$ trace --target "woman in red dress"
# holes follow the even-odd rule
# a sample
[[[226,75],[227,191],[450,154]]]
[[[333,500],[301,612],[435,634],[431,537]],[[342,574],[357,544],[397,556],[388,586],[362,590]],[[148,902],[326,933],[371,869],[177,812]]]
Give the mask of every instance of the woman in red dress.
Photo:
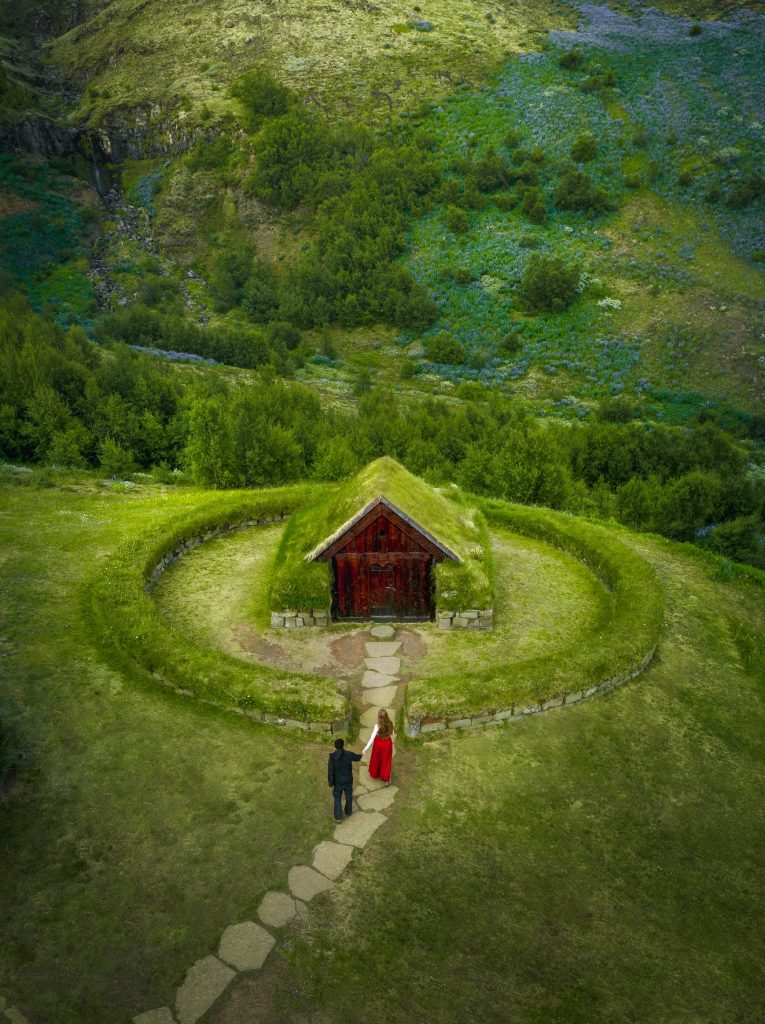
[[[390,784],[392,762],[394,726],[386,710],[381,708],[378,713],[377,720],[369,740],[361,753],[365,753],[371,745],[372,751],[369,763],[369,773],[372,778],[381,779],[386,785]]]

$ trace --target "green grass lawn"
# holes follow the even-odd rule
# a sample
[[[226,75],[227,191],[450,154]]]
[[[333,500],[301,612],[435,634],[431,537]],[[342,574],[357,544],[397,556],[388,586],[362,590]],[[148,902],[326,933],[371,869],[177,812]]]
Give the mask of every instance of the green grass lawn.
[[[330,834],[322,747],[273,733],[231,714],[205,708],[105,662],[93,643],[82,603],[112,552],[133,534],[161,534],[180,515],[210,500],[201,493],[147,488],[119,494],[88,482],[47,489],[2,485],[0,497],[2,544],[0,630],[2,657],[1,715],[19,752],[17,782],[0,809],[0,992],[34,1021],[79,1022],[127,1021],[136,1013],[171,1001],[190,963],[214,949],[226,925],[251,917],[266,889],[284,887],[288,868],[309,856],[312,844]]]
[[[603,698],[493,731],[451,737],[420,746],[396,804],[394,819],[341,881],[336,898],[315,906],[307,930],[256,985],[242,981],[211,1016],[211,1024],[240,1024],[269,987],[271,1018],[289,1024],[350,1018],[368,1024],[413,1020],[527,1024],[696,1024],[760,1022],[765,992],[762,973],[765,814],[761,797],[765,743],[761,658],[765,612],[761,589],[713,580],[710,565],[672,545],[642,538],[633,542],[660,572],[668,601],[666,625],[655,662],[641,678]],[[736,646],[743,622],[746,635],[759,637],[760,662]]]
[[[612,612],[613,598],[597,577],[580,561],[570,554],[538,540],[522,537],[505,530],[497,530],[492,533],[495,568],[495,626],[491,632],[444,631],[431,624],[422,627],[428,646],[428,652],[414,670],[418,677],[430,678],[473,670],[477,663],[509,664],[557,650],[563,655],[585,628],[591,627],[593,621],[609,622]]]
[[[339,883],[336,897],[314,901],[308,926],[276,951],[262,975],[237,982],[204,1024],[267,1021],[320,1024],[343,1016],[375,1024],[381,1019],[534,1024],[710,1024],[756,1024],[765,995],[761,973],[765,815],[761,798],[765,749],[762,698],[765,607],[760,588],[679,546],[619,530],[616,536],[657,569],[665,596],[667,615],[656,658],[644,675],[606,697],[492,730],[400,746],[396,770],[401,789],[393,817]],[[149,1007],[168,1004],[191,962],[214,949],[226,924],[252,917],[263,891],[284,886],[288,869],[331,832],[323,776],[325,748],[177,697],[127,667],[109,662],[94,643],[86,601],[108,560],[134,536],[163,538],[175,525],[221,503],[218,494],[141,485],[127,492],[62,477],[54,487],[0,485],[3,680],[0,713],[18,753],[18,780],[0,809],[0,991],[33,1021],[124,1022]],[[517,568],[539,576],[516,606],[532,629],[534,594],[571,614],[588,593],[575,560],[562,584],[544,585],[545,574],[557,579],[568,556],[503,533],[499,541]],[[212,553],[255,536],[251,531],[209,544]],[[247,603],[241,585],[228,595],[241,612]],[[202,557],[202,548],[170,571],[170,578]]]

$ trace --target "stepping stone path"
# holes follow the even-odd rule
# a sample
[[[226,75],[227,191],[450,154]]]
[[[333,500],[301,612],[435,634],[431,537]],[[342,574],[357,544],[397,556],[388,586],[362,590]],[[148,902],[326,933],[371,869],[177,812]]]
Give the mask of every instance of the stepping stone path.
[[[296,900],[285,893],[275,892],[269,892],[263,898],[257,912],[259,917],[263,924],[274,928],[279,928],[284,926],[297,915],[298,911]]]
[[[370,777],[365,764],[361,770],[358,784],[354,786],[354,813],[335,827],[333,841],[324,840],[314,848],[312,866],[301,864],[290,868],[287,881],[289,893],[273,891],[265,894],[257,909],[257,916],[261,923],[246,921],[231,925],[223,933],[216,955],[209,955],[193,964],[176,994],[175,1008],[162,1007],[134,1016],[133,1024],[196,1024],[222,995],[239,973],[260,970],[278,940],[268,929],[281,929],[297,918],[304,919],[308,912],[308,905],[314,897],[335,887],[335,882],[350,863],[355,849],[363,849],[377,830],[388,820],[383,812],[393,805],[399,788]],[[374,625],[370,631],[371,640],[365,643],[366,654],[361,682],[363,700],[359,740],[363,745],[368,740],[380,706],[395,710],[400,700],[400,641],[395,640],[396,631],[392,625]],[[0,1014],[13,1024],[28,1024],[26,1018],[0,996]]]

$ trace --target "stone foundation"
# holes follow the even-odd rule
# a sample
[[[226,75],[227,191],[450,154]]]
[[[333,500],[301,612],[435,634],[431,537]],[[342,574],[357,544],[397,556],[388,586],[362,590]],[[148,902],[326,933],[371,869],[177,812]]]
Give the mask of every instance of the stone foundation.
[[[473,630],[493,630],[493,609],[470,609],[456,612],[441,610],[436,611],[436,622],[439,629],[458,630],[462,629]]]
[[[542,700],[532,705],[512,705],[508,708],[498,710],[488,709],[472,715],[452,718],[424,716],[411,718],[406,711],[406,736],[413,737],[453,729],[463,729],[481,726],[517,722],[530,715],[569,706],[590,698],[596,694],[607,692],[639,675],[649,664],[655,652],[653,647],[633,669],[609,678],[598,684],[586,688],[564,693],[548,700]]]
[[[328,609],[313,609],[306,611],[299,611],[287,610],[271,613],[271,628],[285,628],[289,629],[310,627],[314,626],[327,627],[330,621],[330,613]]]

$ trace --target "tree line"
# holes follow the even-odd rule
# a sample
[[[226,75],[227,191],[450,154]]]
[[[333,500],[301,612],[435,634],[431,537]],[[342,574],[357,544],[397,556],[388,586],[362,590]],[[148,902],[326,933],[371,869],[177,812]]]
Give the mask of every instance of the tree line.
[[[10,461],[99,469],[107,476],[125,477],[140,469],[167,480],[178,466],[199,485],[217,488],[266,486],[303,479],[340,480],[380,455],[394,456],[412,471],[439,485],[452,481],[477,493],[589,515],[613,516],[632,527],[659,532],[674,539],[691,541],[736,559],[765,567],[765,483],[749,472],[747,450],[714,422],[698,422],[686,428],[592,417],[581,423],[537,419],[523,412],[513,400],[488,391],[483,399],[451,404],[435,398],[413,402],[374,388],[360,397],[356,412],[327,408],[309,388],[261,374],[251,386],[229,386],[212,368],[190,383],[172,365],[136,352],[120,342],[107,349],[94,345],[79,327],[65,329],[34,314],[20,295],[7,295],[0,303],[0,458]]]

